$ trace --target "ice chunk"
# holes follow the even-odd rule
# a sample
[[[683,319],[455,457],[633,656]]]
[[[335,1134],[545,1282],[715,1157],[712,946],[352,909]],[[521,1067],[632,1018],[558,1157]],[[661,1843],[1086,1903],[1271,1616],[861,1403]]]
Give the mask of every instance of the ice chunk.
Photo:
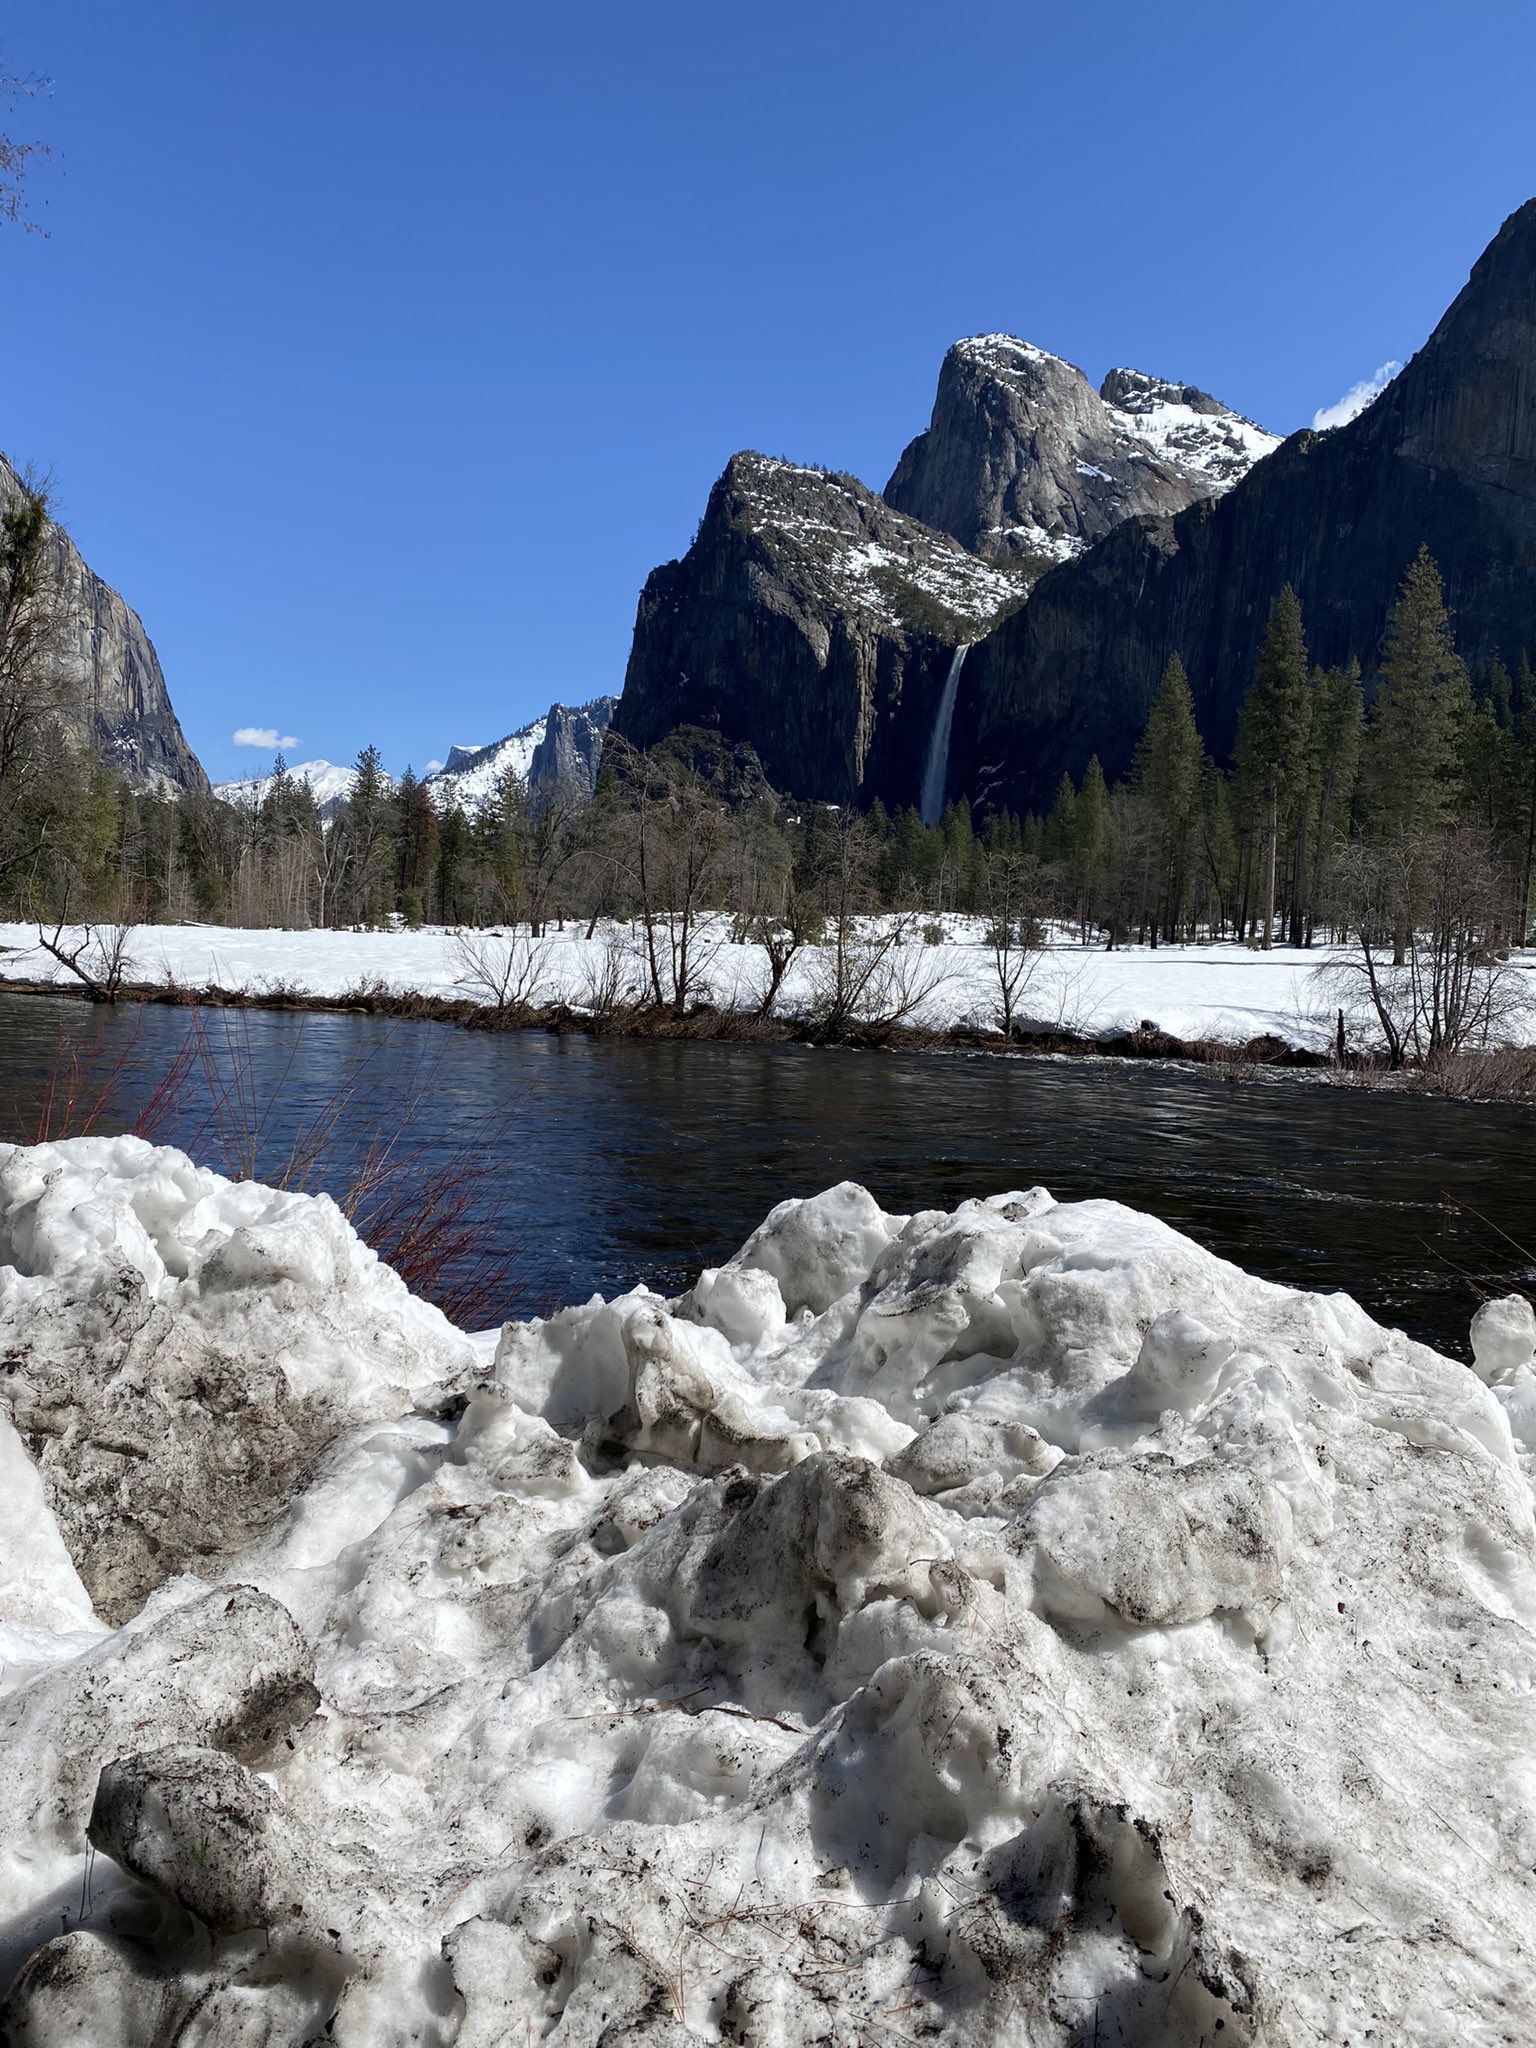
[[[1526,1297],[1514,1295],[1483,1303],[1470,1324],[1474,1367],[1486,1384],[1498,1385],[1511,1383],[1522,1369],[1531,1367],[1536,1360],[1536,1312]]]

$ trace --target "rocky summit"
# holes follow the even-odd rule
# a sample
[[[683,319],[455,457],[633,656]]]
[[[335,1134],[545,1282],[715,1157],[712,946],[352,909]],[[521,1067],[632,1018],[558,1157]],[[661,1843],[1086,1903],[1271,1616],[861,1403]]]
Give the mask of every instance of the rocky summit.
[[[523,781],[534,809],[541,810],[551,804],[578,808],[589,800],[595,788],[605,735],[618,700],[606,694],[576,708],[556,702],[544,715],[495,742],[483,746],[453,745],[443,766],[425,779],[434,800],[440,807],[468,810],[492,796],[507,772]]]
[[[207,791],[207,776],[186,740],[173,709],[156,652],[140,620],[119,594],[90,569],[64,530],[55,525],[52,535],[61,625],[54,658],[62,700],[63,723],[72,740],[98,750],[106,764],[133,788],[146,792],[172,785]],[[5,457],[0,454],[0,509],[13,503],[21,488],[20,478]]]
[[[1175,385],[1133,371],[1115,370],[1097,393],[1082,371],[1060,357],[1008,335],[993,334],[957,341],[944,358],[930,427],[908,445],[884,491],[887,502],[940,529],[983,557],[1018,560],[1037,572],[1082,552],[1129,516],[1175,513],[1215,490],[1227,488],[1279,442],[1195,387]]]

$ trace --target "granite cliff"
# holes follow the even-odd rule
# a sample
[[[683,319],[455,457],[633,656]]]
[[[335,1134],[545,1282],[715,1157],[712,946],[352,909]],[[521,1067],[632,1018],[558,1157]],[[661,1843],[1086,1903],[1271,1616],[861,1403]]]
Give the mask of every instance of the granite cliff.
[[[1028,583],[1017,567],[985,563],[950,537],[894,509],[855,479],[749,453],[735,455],[711,492],[696,538],[685,556],[652,572],[639,603],[633,646],[613,730],[639,746],[653,745],[678,725],[698,725],[754,747],[771,784],[796,795],[840,802],[856,797],[910,805],[918,800],[923,750],[957,643],[976,639],[1023,597]]]
[[[1312,659],[1328,665],[1358,658],[1369,680],[1392,599],[1419,544],[1427,544],[1443,575],[1461,652],[1470,663],[1536,650],[1536,204],[1533,199],[1508,219],[1424,347],[1366,412],[1328,433],[1298,432],[1222,497],[1170,517],[1136,517],[1040,581],[1024,614],[1003,623],[966,662],[950,774],[951,787],[1016,809],[1039,807],[1065,769],[1077,775],[1095,751],[1110,776],[1125,769],[1162,666],[1177,651],[1189,672],[1204,736],[1217,756],[1227,755],[1265,618],[1286,581],[1300,597]]]
[[[155,650],[140,620],[121,596],[90,569],[63,528],[54,526],[52,540],[62,623],[55,659],[62,700],[62,721],[73,739],[98,751],[105,763],[141,792],[173,785],[206,792],[209,780],[186,740],[173,709]],[[20,487],[17,473],[0,454],[0,503],[9,502]]]
[[[1071,364],[1007,336],[960,341],[945,357],[931,426],[908,447],[883,497],[849,477],[745,452],[734,457],[715,486],[688,554],[654,571],[642,594],[615,732],[639,745],[653,745],[680,724],[708,728],[754,749],[770,782],[797,796],[916,805],[936,721],[951,711],[955,648],[979,641],[1019,608],[1045,568],[1071,558],[1135,511],[1176,511],[1233,485],[1276,441],[1201,391],[1131,371],[1112,371],[1101,396]],[[943,802],[943,761],[925,803]]]

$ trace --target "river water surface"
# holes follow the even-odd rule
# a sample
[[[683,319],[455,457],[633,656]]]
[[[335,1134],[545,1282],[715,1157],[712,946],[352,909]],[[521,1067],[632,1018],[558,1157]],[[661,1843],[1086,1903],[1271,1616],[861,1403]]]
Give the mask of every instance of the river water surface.
[[[511,1255],[517,1290],[505,1312],[527,1314],[644,1282],[670,1293],[731,1252],[774,1203],[852,1177],[892,1210],[953,1206],[964,1198],[1042,1183],[1063,1200],[1103,1195],[1151,1210],[1214,1251],[1271,1280],[1350,1291],[1375,1317],[1461,1355],[1478,1293],[1531,1285],[1536,1226],[1536,1116],[1529,1110],[1360,1091],[1287,1075],[1236,1084],[1211,1071],[1153,1064],[587,1038],[528,1032],[492,1034],[323,1014],[197,1011],[130,1005],[110,1012],[47,997],[0,996],[0,1132],[31,1136],[48,1079],[75,1059],[103,1130],[130,1128],[190,1036],[203,1034],[173,1104],[162,1105],[152,1134],[220,1165],[234,1126],[256,1133],[256,1168],[271,1176],[305,1132],[318,1150],[317,1183],[339,1191],[365,1147],[405,1118],[425,1138],[428,1158],[469,1153],[483,1176],[483,1230]]]

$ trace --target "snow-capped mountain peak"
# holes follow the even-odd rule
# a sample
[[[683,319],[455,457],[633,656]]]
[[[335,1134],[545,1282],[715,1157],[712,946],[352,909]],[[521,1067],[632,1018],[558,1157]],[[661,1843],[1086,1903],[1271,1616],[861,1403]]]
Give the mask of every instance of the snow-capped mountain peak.
[[[323,815],[350,795],[356,776],[355,768],[319,759],[309,762],[286,765],[288,781],[306,785]],[[226,781],[214,785],[214,794],[228,802],[252,809],[259,808],[269,793],[276,778],[270,773],[263,776]]]
[[[604,734],[618,700],[602,696],[576,708],[553,704],[548,712],[495,742],[479,747],[452,746],[444,766],[424,781],[437,806],[470,811],[493,795],[509,772],[525,785],[538,803],[558,792],[580,801],[590,796],[595,785]]]
[[[544,739],[548,718],[546,714],[498,740],[478,746],[453,745],[442,768],[426,779],[435,801],[470,810],[493,794],[501,780],[510,771],[526,783],[536,751]]]
[[[988,333],[964,338],[953,345],[955,353],[989,364],[1025,363],[1039,365],[1057,365],[1070,370],[1074,368],[1063,358],[1021,338],[1002,333]]]

